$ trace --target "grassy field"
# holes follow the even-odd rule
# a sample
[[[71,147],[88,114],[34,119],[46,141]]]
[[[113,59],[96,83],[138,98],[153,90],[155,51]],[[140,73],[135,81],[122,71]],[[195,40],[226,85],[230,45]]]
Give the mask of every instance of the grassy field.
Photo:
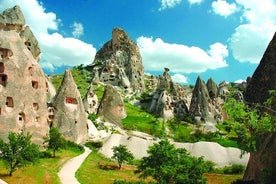
[[[116,169],[117,165],[116,163],[112,161],[93,151],[86,159],[85,161],[77,172],[76,176],[79,182],[85,184],[87,183],[92,184],[112,184],[114,180],[120,180],[135,181],[139,180],[138,175],[135,175],[134,172],[136,168],[133,166],[131,166],[123,164],[121,170]],[[101,169],[99,168],[99,164],[104,165],[111,167],[111,169]]]
[[[81,153],[79,153],[75,151],[66,150],[62,150],[57,152],[56,158],[44,158],[40,159],[38,163],[22,168],[19,169],[13,173],[12,177],[8,176],[8,172],[5,167],[2,161],[0,161],[0,178],[10,184],[59,184],[60,182],[57,174],[63,164],[68,160],[73,157],[74,157]]]
[[[115,180],[138,181],[139,179],[138,175],[133,173],[136,169],[136,166],[126,165],[124,163],[121,170],[114,169],[117,166],[115,162],[111,160],[106,158],[99,154],[93,151],[86,159],[84,163],[77,172],[76,175],[77,178],[80,183],[85,184],[89,183],[90,184],[112,184]],[[242,178],[242,174],[237,174],[233,175],[227,174],[217,174],[209,173],[203,175],[208,179],[208,184],[230,184],[234,181]],[[101,169],[98,165],[105,165],[113,168],[113,169]]]

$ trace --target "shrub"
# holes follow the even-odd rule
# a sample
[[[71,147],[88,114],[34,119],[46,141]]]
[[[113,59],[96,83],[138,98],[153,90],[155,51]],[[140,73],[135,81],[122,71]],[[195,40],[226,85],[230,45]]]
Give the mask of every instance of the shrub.
[[[93,150],[97,150],[101,148],[103,146],[103,142],[101,141],[88,141],[90,142],[86,142],[85,145],[86,146]]]

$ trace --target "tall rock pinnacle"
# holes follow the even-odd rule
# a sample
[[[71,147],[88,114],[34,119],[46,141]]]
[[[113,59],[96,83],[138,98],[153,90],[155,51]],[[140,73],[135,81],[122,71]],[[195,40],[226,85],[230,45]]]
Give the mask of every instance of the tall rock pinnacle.
[[[74,142],[79,143],[87,139],[88,137],[87,120],[83,104],[80,93],[78,90],[73,78],[69,69],[66,69],[62,83],[54,99],[53,104],[55,111],[54,116],[53,126],[58,128],[61,134],[67,139]]]
[[[6,10],[0,15],[0,138],[6,140],[9,132],[20,132],[32,134],[32,141],[36,143],[42,144],[43,140],[43,137],[47,135],[49,131],[49,127],[47,121],[48,110],[47,109],[47,96],[49,89],[48,83],[41,68],[38,63],[39,53],[41,52],[37,52],[35,57],[26,44],[26,40],[30,35],[24,36],[24,39],[18,36],[26,30],[24,17],[18,5],[14,7]],[[31,39],[35,40],[33,34]],[[31,31],[28,27],[29,33]]]
[[[118,28],[114,28],[112,32],[112,39],[106,43],[104,45],[97,53],[94,60],[93,65],[92,63],[94,73],[93,82],[103,82],[111,85],[118,86],[124,89],[140,93],[144,90],[145,86],[144,81],[144,69],[142,63],[142,59],[139,50],[138,46],[134,43],[122,29]]]

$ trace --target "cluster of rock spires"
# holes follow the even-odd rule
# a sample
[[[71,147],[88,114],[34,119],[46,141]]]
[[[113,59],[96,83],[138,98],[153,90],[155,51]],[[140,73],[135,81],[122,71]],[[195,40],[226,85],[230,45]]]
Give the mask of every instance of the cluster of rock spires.
[[[25,20],[19,6],[16,6],[6,10],[0,15],[0,104],[0,138],[7,140],[8,132],[28,132],[32,134],[32,140],[39,144],[43,144],[43,137],[47,136],[49,132],[49,128],[52,126],[58,127],[60,131],[66,139],[79,143],[87,139],[88,135],[87,119],[81,97],[69,70],[66,70],[63,82],[61,87],[56,95],[53,87],[43,72],[39,64],[39,59],[40,49],[37,41],[29,27],[25,25]]]
[[[60,88],[56,94],[52,85],[44,74],[39,64],[40,49],[37,41],[29,27],[25,25],[25,19],[19,7],[17,6],[0,13],[0,134],[0,138],[7,140],[8,132],[30,132],[33,136],[33,142],[42,143],[43,137],[47,135],[51,126],[57,127],[66,139],[79,143],[87,140],[89,129],[95,129],[94,125],[87,120],[87,113],[97,113],[106,120],[121,127],[121,119],[127,116],[121,92],[129,94],[142,94],[146,89],[151,92],[149,98],[140,105],[146,107],[147,111],[165,119],[176,117],[182,120],[190,116],[198,123],[204,123],[209,130],[214,130],[215,123],[221,123],[226,116],[221,107],[226,97],[229,93],[227,84],[223,82],[217,85],[211,77],[206,84],[199,76],[193,89],[173,82],[169,73],[169,69],[165,68],[164,74],[158,77],[145,75],[138,46],[134,43],[122,29],[115,28],[112,33],[112,39],[105,44],[97,53],[94,61],[91,65],[93,76],[90,87],[84,99],[82,99],[69,69],[65,71],[64,78]],[[269,96],[268,90],[276,89],[276,77],[275,73],[276,67],[276,36],[275,34],[252,78],[247,80],[248,86],[242,84],[238,87],[242,91],[246,90],[244,98],[242,92],[237,92],[234,97],[240,101],[244,100],[249,103],[263,103]],[[273,133],[263,138],[263,144],[260,151],[251,155],[245,177],[248,180],[259,178],[258,172],[270,164],[276,165],[276,135]],[[93,90],[93,84],[99,83],[106,85],[104,94],[100,102]],[[276,104],[272,104],[271,108],[275,110]]]

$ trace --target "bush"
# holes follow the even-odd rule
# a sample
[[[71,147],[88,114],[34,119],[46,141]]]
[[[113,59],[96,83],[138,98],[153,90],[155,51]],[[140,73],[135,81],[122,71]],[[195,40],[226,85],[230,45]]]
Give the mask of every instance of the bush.
[[[86,146],[90,148],[92,150],[96,150],[100,149],[103,145],[103,142],[101,141],[89,141],[91,142],[86,142],[85,145]]]
[[[42,158],[51,158],[52,156],[52,154],[48,151],[42,151],[41,153],[40,151],[39,157]]]
[[[235,181],[230,184],[258,184],[252,180],[250,181],[244,181],[240,179],[239,179]]]
[[[223,173],[226,174],[240,174],[244,172],[245,171],[245,167],[242,165],[236,164],[232,164],[234,165],[224,167],[223,169]]]
[[[71,150],[75,152],[84,152],[84,147],[75,143],[71,141],[66,140],[65,143],[65,149],[67,149]]]

